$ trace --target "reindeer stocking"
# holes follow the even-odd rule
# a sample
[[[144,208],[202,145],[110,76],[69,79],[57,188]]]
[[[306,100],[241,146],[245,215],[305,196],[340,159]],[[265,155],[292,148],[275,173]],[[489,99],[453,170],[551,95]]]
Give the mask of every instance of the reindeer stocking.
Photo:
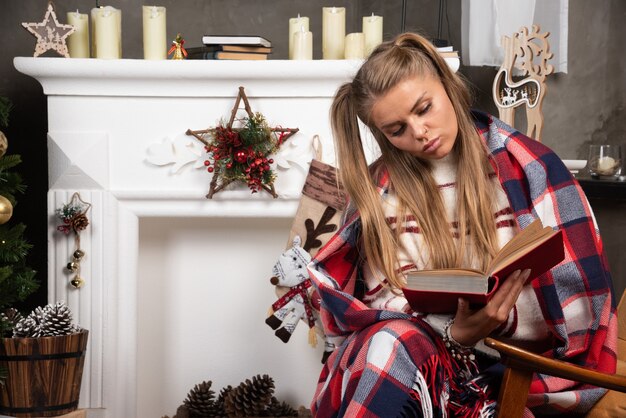
[[[279,298],[270,309],[271,314],[265,322],[277,331],[274,333],[286,343],[289,339],[300,319],[309,325],[309,341],[312,346],[316,345],[316,334],[321,336],[325,341],[322,363],[336,347],[325,336],[319,320],[319,298],[311,288],[311,284],[306,267],[307,262],[302,262],[304,278],[298,275],[300,260],[310,260],[328,240],[338,228],[345,205],[345,196],[339,184],[334,167],[319,161],[321,153],[319,143],[314,143],[317,153],[316,159],[313,159],[302,191],[302,196],[292,225],[288,244],[290,248],[280,256],[274,268],[274,276],[271,281],[276,287],[276,293]]]

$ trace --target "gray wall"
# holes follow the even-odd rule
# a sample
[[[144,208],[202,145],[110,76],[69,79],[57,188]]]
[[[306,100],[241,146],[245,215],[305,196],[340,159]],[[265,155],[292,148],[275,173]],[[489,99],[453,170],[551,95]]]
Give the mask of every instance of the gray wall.
[[[544,142],[565,159],[586,159],[586,150],[589,143],[626,143],[626,90],[624,42],[626,38],[626,3],[622,0],[569,0],[569,73],[549,77],[547,94],[544,104]],[[3,45],[0,61],[0,95],[9,96],[16,105],[7,134],[10,142],[10,152],[22,154],[24,161],[22,172],[29,187],[28,194],[20,200],[14,216],[28,225],[28,237],[35,246],[31,252],[30,265],[41,271],[40,279],[45,283],[46,259],[46,163],[46,100],[37,81],[17,72],[12,65],[13,56],[31,56],[36,41],[19,23],[41,20],[47,4],[46,0],[3,0],[0,12],[0,35]],[[181,31],[187,46],[199,46],[201,37],[204,33],[227,34],[233,33],[263,35],[274,43],[273,59],[284,59],[287,55],[287,19],[299,14],[310,17],[310,27],[314,34],[314,58],[321,58],[321,7],[326,6],[345,6],[347,10],[347,32],[360,31],[362,17],[373,12],[384,17],[384,35],[387,40],[401,31],[401,0],[353,0],[326,2],[310,0],[164,0],[153,3],[167,8],[167,39],[172,39]],[[626,230],[625,212],[626,204],[607,201],[593,201],[592,205],[597,215],[616,282],[616,290],[622,292],[626,282],[626,260],[621,256]],[[142,58],[141,2],[134,0],[99,1],[101,5],[110,5],[123,10],[123,58]],[[438,1],[412,0],[407,2],[406,29],[417,31],[430,37],[437,36]],[[495,69],[487,67],[462,67],[460,71],[474,87],[477,108],[495,113],[496,109],[490,97],[490,91]],[[451,0],[447,8],[442,33],[458,49],[461,45],[461,2]],[[96,5],[95,1],[64,0],[55,2],[58,17],[64,22],[66,12],[79,9],[83,14]],[[35,297],[36,302],[45,301],[45,290]]]

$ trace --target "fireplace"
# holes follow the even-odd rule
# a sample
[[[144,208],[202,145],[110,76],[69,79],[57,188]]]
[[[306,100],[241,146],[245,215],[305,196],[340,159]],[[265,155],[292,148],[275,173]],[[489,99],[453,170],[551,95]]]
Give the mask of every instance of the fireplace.
[[[50,301],[66,299],[80,325],[91,331],[79,407],[88,408],[90,417],[149,418],[172,414],[194,384],[210,379],[217,394],[223,386],[236,384],[256,374],[267,374],[275,378],[277,398],[294,406],[309,405],[321,364],[322,343],[315,350],[308,345],[306,325],[300,324],[288,345],[281,342],[264,322],[268,308],[276,299],[269,279],[273,263],[285,246],[312,152],[311,143],[316,134],[321,139],[323,161],[334,165],[334,155],[327,113],[336,88],[355,73],[359,61],[238,61],[162,61],[36,58],[15,57],[16,69],[37,79],[48,97],[49,213],[48,284]],[[264,192],[252,195],[244,184],[205,198],[211,177],[203,167],[200,143],[185,134],[186,129],[206,129],[229,117],[239,86],[244,86],[253,111],[262,112],[270,124],[300,129],[281,149],[277,157],[277,200]],[[89,228],[81,233],[81,245],[86,254],[80,266],[86,283],[79,291],[68,286],[71,277],[64,269],[74,249],[72,240],[56,231],[55,210],[67,202],[75,191],[91,204]]]

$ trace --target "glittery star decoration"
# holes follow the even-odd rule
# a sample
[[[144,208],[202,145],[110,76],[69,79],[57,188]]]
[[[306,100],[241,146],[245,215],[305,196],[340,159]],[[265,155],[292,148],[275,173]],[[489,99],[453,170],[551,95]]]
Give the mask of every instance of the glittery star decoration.
[[[246,182],[252,193],[263,190],[271,194],[274,198],[278,197],[273,184],[275,175],[270,165],[274,162],[269,156],[275,153],[286,140],[300,130],[296,128],[269,127],[261,113],[253,113],[243,87],[239,87],[239,91],[227,125],[201,130],[187,130],[186,134],[194,137],[204,144],[209,156],[205,163],[209,172],[213,173],[207,198],[211,199],[214,194],[222,190],[231,183],[237,181]],[[233,127],[241,100],[244,102],[244,107],[248,117],[237,120],[243,124],[239,127]]]
[[[53,50],[63,57],[69,58],[69,52],[66,43],[66,38],[75,31],[74,26],[66,24],[59,23],[53,5],[49,1],[46,13],[42,21],[37,23],[22,23],[22,26],[37,38],[37,43],[35,47],[34,57],[39,56],[49,50]]]

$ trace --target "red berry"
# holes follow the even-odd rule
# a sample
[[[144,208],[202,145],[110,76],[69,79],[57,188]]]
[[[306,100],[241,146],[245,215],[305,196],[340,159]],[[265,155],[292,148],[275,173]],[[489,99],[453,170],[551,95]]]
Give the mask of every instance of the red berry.
[[[209,160],[205,160],[204,163],[204,165],[208,167],[210,165],[210,161]]]
[[[268,160],[269,164],[273,164],[274,162],[274,160],[272,159],[270,159]]]
[[[207,170],[210,174],[211,173],[214,171],[214,168],[210,166],[207,168]]]

